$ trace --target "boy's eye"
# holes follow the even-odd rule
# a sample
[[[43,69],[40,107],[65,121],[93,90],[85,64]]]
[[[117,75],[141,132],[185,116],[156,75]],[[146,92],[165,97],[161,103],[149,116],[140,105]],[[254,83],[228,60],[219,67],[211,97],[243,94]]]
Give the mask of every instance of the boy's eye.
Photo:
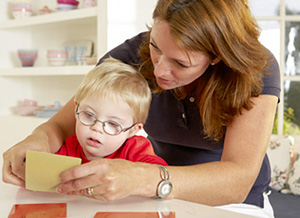
[[[91,119],[92,119],[96,116],[94,114],[86,111],[85,110],[84,115],[85,117]]]
[[[119,124],[113,121],[106,121],[107,125],[108,125],[112,127],[121,126]]]

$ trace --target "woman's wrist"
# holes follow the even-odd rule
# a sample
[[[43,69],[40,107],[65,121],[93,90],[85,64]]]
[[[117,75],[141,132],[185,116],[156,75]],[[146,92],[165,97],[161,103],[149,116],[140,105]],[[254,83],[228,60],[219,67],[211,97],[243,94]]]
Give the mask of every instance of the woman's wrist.
[[[159,165],[157,165],[160,170],[160,174],[161,180],[158,185],[157,187],[156,196],[158,198],[166,198],[171,193],[172,189],[172,184],[170,180],[170,174],[168,170],[165,166]]]
[[[160,171],[157,165],[153,164],[143,163],[139,163],[139,167],[136,167],[136,174],[139,175],[138,183],[136,187],[136,195],[148,197],[156,197],[157,187],[161,180],[160,173]]]
[[[54,126],[49,123],[49,121],[45,123],[36,128],[28,138],[30,138],[31,141],[39,142],[41,147],[44,151],[54,153],[59,150],[63,142],[63,138],[62,140],[59,133]]]

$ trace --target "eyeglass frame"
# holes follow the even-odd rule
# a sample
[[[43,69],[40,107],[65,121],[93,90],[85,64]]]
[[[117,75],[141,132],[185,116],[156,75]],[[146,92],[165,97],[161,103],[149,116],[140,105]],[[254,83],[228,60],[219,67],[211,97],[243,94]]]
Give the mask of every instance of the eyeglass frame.
[[[135,123],[129,127],[123,129],[123,128],[118,122],[112,121],[119,126],[120,126],[121,130],[116,134],[112,134],[108,133],[105,129],[105,123],[109,121],[102,121],[98,119],[97,119],[96,115],[88,111],[80,111],[78,112],[79,107],[79,103],[78,102],[75,112],[78,118],[79,122],[86,126],[93,126],[98,122],[100,122],[102,124],[102,128],[105,133],[112,136],[116,136],[122,133],[123,132],[125,132],[129,130],[134,127],[137,123]],[[93,124],[89,125],[88,125],[84,123],[80,120],[79,115],[82,112],[88,113],[92,114],[95,119],[94,118]]]

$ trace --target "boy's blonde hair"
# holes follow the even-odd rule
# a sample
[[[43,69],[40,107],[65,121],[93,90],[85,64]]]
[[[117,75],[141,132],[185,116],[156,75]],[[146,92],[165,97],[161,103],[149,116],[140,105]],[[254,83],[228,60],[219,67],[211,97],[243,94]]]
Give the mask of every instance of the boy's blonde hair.
[[[75,95],[75,99],[80,103],[84,98],[88,96],[95,95],[103,97],[108,97],[113,99],[117,101],[122,100],[128,104],[132,110],[132,115],[134,123],[145,123],[148,115],[151,99],[151,92],[147,82],[143,76],[133,67],[122,62],[116,59],[109,57],[96,67],[87,74],[79,86]]]

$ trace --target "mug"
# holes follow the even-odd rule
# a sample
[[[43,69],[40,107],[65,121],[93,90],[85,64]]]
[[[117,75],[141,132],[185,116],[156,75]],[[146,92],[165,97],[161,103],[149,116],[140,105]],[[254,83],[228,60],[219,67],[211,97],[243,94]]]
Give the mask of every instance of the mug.
[[[83,0],[83,6],[84,8],[88,8],[97,6],[97,0]]]

